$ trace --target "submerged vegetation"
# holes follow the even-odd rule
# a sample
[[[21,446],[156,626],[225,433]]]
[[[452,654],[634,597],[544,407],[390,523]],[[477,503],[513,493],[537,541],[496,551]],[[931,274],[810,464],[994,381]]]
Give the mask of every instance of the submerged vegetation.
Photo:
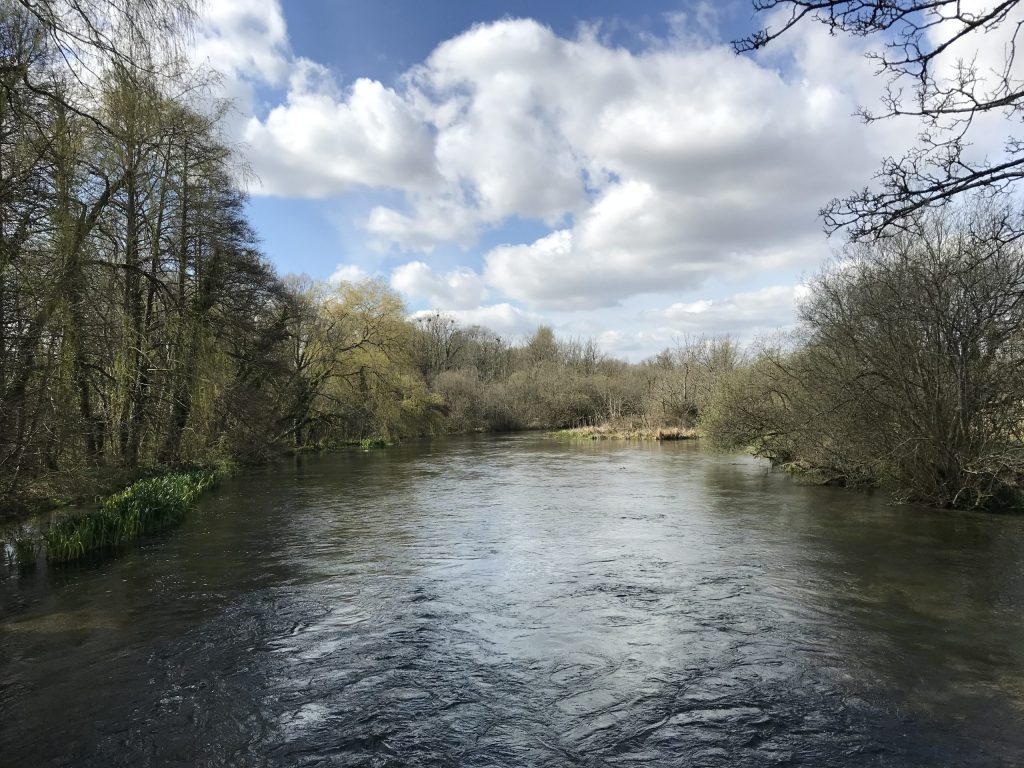
[[[11,545],[13,558],[19,570],[23,572],[31,570],[36,565],[39,548],[39,544],[37,540],[27,533],[19,531],[13,538]]]
[[[97,510],[78,514],[65,514],[57,518],[43,534],[48,561],[53,564],[67,563],[119,549],[143,535],[157,532],[178,524],[198,496],[215,482],[217,475],[210,470],[185,473],[176,473],[142,480],[103,501]]]

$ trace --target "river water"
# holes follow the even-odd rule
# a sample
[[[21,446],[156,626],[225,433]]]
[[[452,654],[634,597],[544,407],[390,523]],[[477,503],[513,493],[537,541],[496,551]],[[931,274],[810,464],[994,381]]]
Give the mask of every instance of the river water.
[[[212,491],[184,524],[103,565],[0,577],[0,765],[113,766],[1003,766],[1024,765],[1024,519],[888,506],[882,497],[799,485],[750,458],[715,455],[695,444],[565,443],[528,435],[458,439],[312,457],[240,474]]]

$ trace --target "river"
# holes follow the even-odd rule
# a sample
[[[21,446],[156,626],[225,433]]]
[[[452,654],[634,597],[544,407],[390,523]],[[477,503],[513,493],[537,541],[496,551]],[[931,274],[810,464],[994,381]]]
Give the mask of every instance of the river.
[[[1024,766],[1024,519],[890,506],[882,496],[800,485],[748,457],[714,455],[695,444],[564,443],[536,435],[454,439],[296,459],[241,473],[212,490],[180,528],[153,538],[99,566],[0,576],[0,765],[21,766],[880,766]]]

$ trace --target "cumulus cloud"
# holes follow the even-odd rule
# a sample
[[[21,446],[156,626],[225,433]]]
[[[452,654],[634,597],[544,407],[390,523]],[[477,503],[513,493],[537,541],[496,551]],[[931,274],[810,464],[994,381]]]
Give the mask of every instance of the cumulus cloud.
[[[355,283],[368,279],[370,275],[357,265],[345,264],[338,264],[334,271],[328,278],[329,282],[335,284],[344,282]]]
[[[857,105],[874,103],[881,86],[863,52],[863,41],[832,38],[819,25],[805,25],[756,57],[737,57],[728,46],[707,42],[714,18],[679,18],[675,33],[638,51],[614,47],[589,28],[567,38],[530,19],[510,19],[478,25],[443,43],[393,84],[364,78],[343,83],[327,67],[292,54],[277,0],[216,2],[206,30],[221,42],[200,41],[207,58],[243,80],[274,84],[280,96],[265,113],[251,113],[238,130],[259,183],[253,193],[317,198],[345,195],[357,189],[390,191],[361,221],[369,246],[406,262],[391,271],[390,285],[420,305],[447,311],[462,322],[488,325],[503,333],[527,333],[546,320],[564,334],[602,335],[607,349],[635,356],[655,351],[680,333],[725,331],[743,334],[792,321],[793,287],[744,289],[743,281],[762,274],[754,284],[792,282],[828,254],[816,210],[830,198],[866,184],[883,154],[899,155],[913,139],[914,126],[896,120],[865,128],[854,115]],[[474,253],[470,250],[483,232],[501,232],[507,221],[542,222],[546,233]],[[434,248],[455,244],[467,250],[465,267],[439,272],[429,262]],[[361,279],[366,273],[351,265],[340,266],[331,279]],[[722,294],[713,297],[705,289],[712,277]]]
[[[438,244],[453,243],[468,247],[474,240],[478,223],[474,214],[464,206],[447,199],[425,196],[416,200],[414,214],[408,215],[383,206],[373,207],[366,223],[366,229],[374,238],[379,250],[387,250],[391,244],[397,244],[404,250],[412,250],[430,253]]]
[[[522,337],[532,332],[540,325],[544,323],[544,318],[540,315],[505,302],[494,304],[465,309],[443,310],[443,314],[456,320],[460,325],[467,326],[479,325],[506,337]],[[439,310],[432,309],[415,312],[413,318],[427,316]]]
[[[415,113],[408,102],[392,89],[372,80],[359,79],[343,94],[339,93],[329,72],[316,63],[303,59],[296,62],[290,80],[286,103],[273,108],[264,121],[252,116],[245,128],[243,138],[249,147],[249,156],[261,184],[255,191],[267,194],[301,197],[321,197],[344,192],[356,186],[399,188],[411,190],[430,185],[435,173],[430,130]]]
[[[363,224],[376,247],[428,253],[440,243],[470,247],[481,230],[515,218],[546,222],[552,233],[535,241],[498,247],[487,254],[482,276],[494,291],[533,307],[573,309],[612,305],[637,292],[698,289],[710,275],[746,270],[820,231],[815,211],[830,197],[862,184],[882,153],[907,138],[887,126],[869,132],[851,114],[877,82],[860,53],[812,27],[790,38],[775,59],[738,57],[726,46],[676,40],[638,52],[612,47],[586,30],[570,40],[527,18],[479,25],[440,45],[394,87],[363,78],[343,88],[319,64],[293,58],[286,99],[263,118],[251,117],[243,134],[263,193],[317,197],[342,194],[356,187],[396,189],[405,194],[405,206],[375,206]],[[780,57],[785,55],[789,71],[782,75]]]
[[[412,297],[425,299],[436,309],[446,310],[453,309],[466,310],[480,305],[487,293],[482,280],[478,274],[468,268],[460,268],[443,275],[438,274],[423,261],[413,261],[396,268],[392,273],[390,284],[392,288]]]
[[[528,245],[500,246],[485,254],[485,280],[495,291],[542,309],[577,310],[616,306],[629,296],[699,289],[708,278],[737,279],[761,272],[803,269],[817,264],[831,252],[818,232],[791,237],[766,238],[763,244],[741,227],[731,232],[725,220],[717,237],[700,240],[699,231],[712,225],[681,203],[674,206],[671,200],[656,199],[652,190],[629,184],[615,187],[572,229],[559,230]],[[692,240],[681,240],[674,226],[693,216]],[[716,212],[708,209],[705,219],[715,219]]]

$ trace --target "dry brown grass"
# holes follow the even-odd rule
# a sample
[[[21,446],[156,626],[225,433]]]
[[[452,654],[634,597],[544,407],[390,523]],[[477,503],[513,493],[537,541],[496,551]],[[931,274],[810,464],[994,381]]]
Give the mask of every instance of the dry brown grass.
[[[609,439],[618,440],[655,441],[681,440],[694,439],[699,436],[696,430],[687,428],[673,427],[665,427],[651,428],[634,426],[626,427],[607,424],[592,426],[586,426],[549,432],[550,436],[560,439],[575,440],[600,440]]]

